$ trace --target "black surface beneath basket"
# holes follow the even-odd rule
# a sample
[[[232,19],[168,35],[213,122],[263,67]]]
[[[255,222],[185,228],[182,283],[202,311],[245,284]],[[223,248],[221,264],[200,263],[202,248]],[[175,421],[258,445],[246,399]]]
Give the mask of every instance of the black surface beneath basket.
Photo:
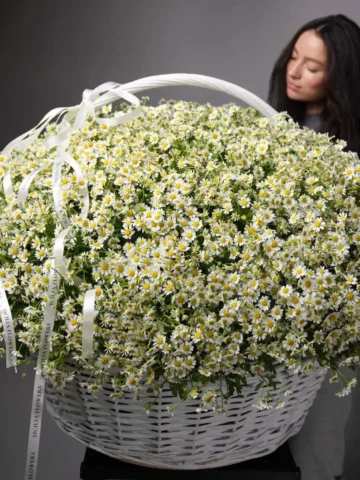
[[[205,480],[221,479],[226,480],[301,480],[300,469],[296,466],[287,442],[271,454],[259,458],[229,466],[212,469],[194,470],[171,470],[143,467],[120,461],[89,448],[86,449],[84,460],[81,465],[81,480],[122,480],[149,479],[153,476],[157,480],[163,479],[180,480],[188,479]]]

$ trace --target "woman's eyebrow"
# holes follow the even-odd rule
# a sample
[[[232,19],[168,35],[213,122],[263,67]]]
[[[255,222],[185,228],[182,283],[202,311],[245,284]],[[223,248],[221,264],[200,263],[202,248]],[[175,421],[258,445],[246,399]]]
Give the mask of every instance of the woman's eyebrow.
[[[303,57],[307,60],[317,63],[322,66],[324,66],[322,62],[310,57]],[[294,46],[294,52],[297,53],[299,52],[297,50]]]

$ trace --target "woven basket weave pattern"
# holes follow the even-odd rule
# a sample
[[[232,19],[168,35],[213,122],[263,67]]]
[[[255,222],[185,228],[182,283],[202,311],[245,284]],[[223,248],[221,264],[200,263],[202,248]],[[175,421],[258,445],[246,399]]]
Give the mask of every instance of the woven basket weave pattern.
[[[199,469],[225,466],[269,454],[275,450],[290,437],[299,431],[324,377],[324,373],[318,370],[311,374],[303,377],[293,373],[286,377],[280,373],[287,388],[293,391],[293,395],[289,397],[284,408],[259,411],[253,406],[261,396],[255,389],[257,378],[250,379],[248,386],[244,388],[241,396],[233,396],[225,407],[226,415],[211,411],[204,413],[196,413],[196,408],[201,406],[199,400],[189,400],[179,405],[171,417],[166,407],[179,402],[169,390],[164,389],[159,400],[147,415],[144,407],[145,403],[152,400],[145,392],[139,402],[135,400],[133,392],[127,392],[123,398],[111,399],[112,387],[110,383],[106,384],[97,399],[79,385],[89,379],[85,373],[77,373],[74,380],[61,390],[57,390],[48,383],[46,388],[47,408],[61,429],[82,443],[114,458],[151,467],[181,469]],[[274,398],[280,401],[284,399],[278,392],[273,391]]]

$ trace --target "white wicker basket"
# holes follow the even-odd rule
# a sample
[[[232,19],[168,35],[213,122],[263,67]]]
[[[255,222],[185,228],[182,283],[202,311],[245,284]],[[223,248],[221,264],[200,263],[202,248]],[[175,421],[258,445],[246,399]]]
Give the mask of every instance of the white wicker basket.
[[[147,415],[143,405],[154,400],[144,391],[139,401],[135,401],[133,392],[127,392],[122,399],[113,399],[109,397],[113,390],[110,383],[106,384],[97,399],[80,384],[87,381],[88,375],[84,373],[77,373],[74,379],[61,392],[47,383],[46,390],[47,409],[61,429],[82,443],[115,458],[146,466],[174,469],[199,469],[225,466],[269,454],[275,450],[290,437],[299,431],[324,377],[319,369],[309,375],[302,377],[295,373],[287,373],[279,369],[278,374],[285,386],[293,392],[282,409],[259,410],[252,406],[260,399],[260,393],[255,390],[255,385],[259,382],[257,378],[250,379],[241,396],[232,397],[226,406],[226,415],[211,411],[204,413],[196,413],[196,408],[201,406],[199,400],[189,400],[178,406],[173,417],[168,413],[167,406],[178,403],[179,399],[175,398],[169,390],[163,390],[159,400]],[[274,390],[273,395],[279,402],[285,398]]]
[[[196,413],[196,408],[200,406],[200,401],[190,400],[180,405],[172,418],[165,407],[178,402],[169,390],[163,390],[158,402],[147,416],[143,405],[151,400],[144,391],[140,401],[135,401],[130,391],[121,399],[110,399],[112,387],[110,383],[105,386],[97,400],[80,384],[88,379],[87,373],[78,372],[73,380],[61,392],[48,384],[46,388],[47,408],[61,429],[86,445],[113,457],[146,466],[174,469],[199,469],[225,466],[268,454],[275,450],[290,437],[299,431],[324,377],[324,373],[319,369],[305,377],[290,373],[279,367],[278,377],[293,394],[282,409],[259,410],[252,406],[259,400],[261,394],[254,389],[259,379],[249,379],[249,386],[245,388],[242,395],[231,398],[226,407],[226,415],[214,412]],[[217,90],[230,94],[252,106],[269,118],[276,114],[275,110],[253,94],[233,84],[217,79],[200,75],[172,74],[149,77],[123,85],[123,89],[131,93],[163,86],[180,85],[198,86]],[[98,107],[118,99],[115,94],[109,92],[94,101],[94,105]],[[279,401],[284,399],[274,390],[274,398]]]

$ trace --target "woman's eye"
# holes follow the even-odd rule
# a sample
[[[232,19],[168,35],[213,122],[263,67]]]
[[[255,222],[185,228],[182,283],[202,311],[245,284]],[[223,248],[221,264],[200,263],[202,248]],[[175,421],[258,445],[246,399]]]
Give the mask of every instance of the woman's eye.
[[[315,73],[319,71],[315,69],[312,69],[308,68],[308,69],[311,73]]]

